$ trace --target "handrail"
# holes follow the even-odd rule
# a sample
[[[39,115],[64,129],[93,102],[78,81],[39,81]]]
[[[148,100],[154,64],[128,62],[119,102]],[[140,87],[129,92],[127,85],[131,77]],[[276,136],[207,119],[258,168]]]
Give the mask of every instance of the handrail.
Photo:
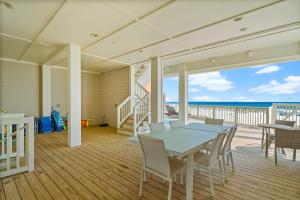
[[[133,110],[132,111],[131,100],[131,96],[128,96],[122,103],[117,106],[117,128],[120,128],[121,124],[131,115]]]
[[[150,113],[151,97],[151,93],[149,93],[146,95],[134,106],[133,111],[133,126],[134,134],[136,135],[137,128],[139,127],[141,123],[145,120],[148,115],[148,118]]]
[[[272,122],[275,122],[275,120],[281,120],[292,121],[296,121],[296,125],[299,126],[300,126],[300,104],[296,104],[288,103],[290,104],[284,103],[274,103],[272,106]]]
[[[135,88],[135,94],[140,100],[149,93],[140,83],[136,81]]]

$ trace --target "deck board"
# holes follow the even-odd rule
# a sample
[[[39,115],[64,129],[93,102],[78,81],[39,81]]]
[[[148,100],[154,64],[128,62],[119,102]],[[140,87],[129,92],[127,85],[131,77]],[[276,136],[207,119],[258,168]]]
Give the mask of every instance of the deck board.
[[[138,193],[141,165],[141,157],[139,145],[129,144],[126,137],[114,133],[114,129],[90,127],[83,130],[82,139],[83,143],[80,147],[72,148],[67,148],[67,133],[54,133],[43,135],[36,135],[35,160],[35,172],[25,173],[2,179],[0,183],[0,199],[15,199],[94,199],[117,200],[156,199],[160,200],[167,199],[167,184],[158,178],[150,175],[144,189],[144,196],[139,198]],[[275,200],[280,199],[300,200],[300,162],[280,157],[278,166],[274,166],[274,160],[271,149],[269,159],[264,158],[259,148],[261,134],[257,130],[245,129],[240,129],[235,138],[233,144],[235,150],[234,159],[236,168],[235,172],[230,171],[232,166],[228,166],[228,183],[222,184],[217,166],[213,171],[213,177],[216,194],[215,199],[255,199],[266,200],[271,199]],[[206,172],[201,169],[200,173],[196,173],[194,179],[194,199],[211,199]],[[176,200],[185,199],[185,186],[177,182],[173,185],[172,198]]]

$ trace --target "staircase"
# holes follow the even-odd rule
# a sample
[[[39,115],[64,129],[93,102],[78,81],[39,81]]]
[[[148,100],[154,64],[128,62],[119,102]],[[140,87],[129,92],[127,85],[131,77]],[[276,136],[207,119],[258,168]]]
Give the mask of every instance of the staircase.
[[[130,136],[135,135],[139,132],[143,131],[143,132],[149,129],[150,115],[150,105],[151,105],[150,101],[151,95],[138,81],[138,80],[142,75],[145,71],[147,66],[141,65],[136,69],[135,74],[135,95],[134,102],[131,102],[131,96],[127,97],[117,108],[118,115],[117,124],[117,133],[126,135]]]

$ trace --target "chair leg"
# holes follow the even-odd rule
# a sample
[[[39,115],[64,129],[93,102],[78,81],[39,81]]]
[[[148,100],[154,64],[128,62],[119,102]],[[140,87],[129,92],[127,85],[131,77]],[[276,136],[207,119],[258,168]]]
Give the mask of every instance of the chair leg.
[[[282,155],[283,153],[286,158],[286,154],[284,148],[281,148],[282,153]]]
[[[274,149],[275,153],[275,166],[277,166],[277,150],[276,145]]]
[[[293,149],[293,160],[295,163],[296,159],[296,149]]]
[[[141,174],[140,184],[139,193],[139,197],[141,197],[143,192],[143,188],[144,178],[144,169],[142,169]]]
[[[261,149],[265,148],[264,147],[264,142],[265,132],[265,128],[263,128],[262,135],[261,145]]]
[[[225,176],[225,180],[227,183],[228,179],[227,168],[226,167],[225,158],[223,154],[222,156],[222,160],[224,169]]]
[[[215,194],[212,180],[211,173],[210,169],[208,169],[208,179],[210,187],[212,197],[213,196],[215,196]]]
[[[234,173],[235,170],[233,158],[233,155],[231,151],[230,152],[230,158],[232,166],[232,170]]]
[[[182,169],[180,175],[181,176],[180,178],[181,180],[180,179],[180,184],[183,184],[183,180],[184,172]]]
[[[222,163],[220,162],[222,162],[220,158],[219,160],[219,167],[221,175],[223,185],[224,183],[224,179],[222,167]]]
[[[172,194],[172,179],[169,180],[169,185],[168,196],[168,200],[171,200]]]
[[[146,182],[147,181],[147,177],[146,170],[144,170],[143,175],[143,181]]]
[[[174,174],[174,178],[173,179],[176,184],[177,177],[177,174]]]

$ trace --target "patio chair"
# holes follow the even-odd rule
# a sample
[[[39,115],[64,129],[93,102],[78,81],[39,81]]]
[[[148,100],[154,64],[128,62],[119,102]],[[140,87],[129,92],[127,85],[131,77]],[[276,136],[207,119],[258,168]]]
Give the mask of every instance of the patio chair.
[[[224,121],[223,119],[219,119],[209,118],[205,118],[205,124],[219,125],[223,125]]]
[[[221,155],[222,146],[226,133],[219,133],[217,137],[212,143],[212,150],[210,153],[198,152],[194,155],[194,160],[196,164],[199,168],[206,168],[208,172],[208,177],[211,193],[212,196],[215,196],[215,194],[213,186],[212,178],[211,174],[212,168],[217,161],[219,162],[219,166],[223,184],[224,184],[224,179],[222,165],[222,159],[220,155]]]
[[[153,131],[158,131],[166,129],[164,122],[161,122],[157,123],[151,123],[150,126],[150,130]]]
[[[293,159],[295,162],[296,154],[296,149],[300,149],[300,129],[291,130],[281,129],[275,129],[275,165],[277,165],[277,148],[290,148],[294,150],[293,155]]]
[[[164,180],[169,182],[168,196],[168,200],[171,200],[172,192],[172,182],[177,173],[181,172],[181,175],[186,164],[183,161],[173,158],[167,156],[165,146],[163,140],[155,139],[149,137],[145,135],[138,135],[139,140],[141,145],[143,156],[143,163],[141,175],[139,195],[141,198],[143,189],[143,184],[146,180],[145,179],[145,173],[147,172],[156,175]]]
[[[173,106],[165,105],[167,113],[165,114],[167,115],[171,118],[177,118],[178,116],[178,112],[176,112],[175,108]]]

